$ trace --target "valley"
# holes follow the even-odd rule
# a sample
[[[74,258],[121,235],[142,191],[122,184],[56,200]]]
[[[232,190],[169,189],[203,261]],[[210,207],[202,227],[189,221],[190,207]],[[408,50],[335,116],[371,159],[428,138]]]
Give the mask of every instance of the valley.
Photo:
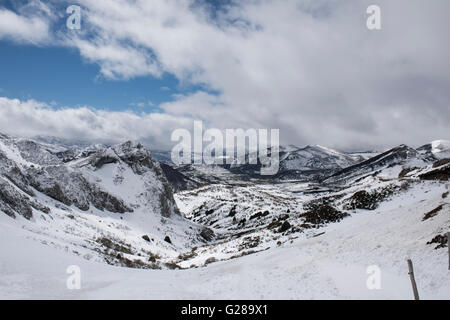
[[[140,143],[129,142],[115,146],[82,147],[76,150],[3,135],[0,144],[1,168],[0,215],[1,242],[0,289],[2,298],[25,297],[60,298],[142,298],[261,299],[370,298],[407,299],[411,296],[405,259],[412,258],[423,298],[448,298],[450,283],[448,278],[446,233],[450,228],[450,196],[448,150],[445,143],[432,143],[416,150],[403,145],[368,158],[343,155],[322,147],[311,150],[291,147],[281,159],[281,168],[289,168],[289,175],[295,173],[296,179],[258,179],[246,167],[236,168],[197,166],[178,168],[166,162],[158,163]],[[65,289],[65,269],[70,265],[81,266],[84,286],[76,292]],[[381,290],[369,290],[366,285],[368,268],[374,265],[380,268],[383,280]],[[41,280],[49,284],[47,290],[39,291],[37,287]],[[314,165],[317,169],[313,180],[305,179]],[[41,259],[49,260],[50,264],[40,264]]]

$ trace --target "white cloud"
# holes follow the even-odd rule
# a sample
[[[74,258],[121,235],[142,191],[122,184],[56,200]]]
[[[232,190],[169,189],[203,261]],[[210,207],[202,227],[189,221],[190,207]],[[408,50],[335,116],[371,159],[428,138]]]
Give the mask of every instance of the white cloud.
[[[54,109],[47,105],[33,100],[23,101],[0,97],[0,129],[4,132],[20,136],[31,137],[39,135],[56,136],[68,139],[78,139],[109,143],[118,143],[127,140],[140,140],[150,143],[153,148],[169,148],[171,132],[176,128],[192,126],[192,122],[189,118],[179,117],[161,113],[139,114],[131,112],[113,112],[102,110],[97,110],[89,107]]]
[[[124,46],[114,42],[108,42],[103,39],[97,39],[88,41],[75,38],[68,41],[66,45],[74,46],[78,48],[82,56],[90,62],[99,64],[101,74],[108,79],[121,80],[125,80],[139,76],[152,76],[159,77],[162,73],[157,63],[151,59],[146,51],[128,45]]]
[[[48,42],[51,38],[49,31],[50,22],[47,16],[25,16],[19,15],[9,10],[3,9],[0,8],[0,39],[9,39],[21,43],[42,44]]]
[[[141,0],[112,0],[107,2],[94,0],[80,0],[83,32],[56,37],[61,45],[75,47],[85,59],[100,66],[101,75],[111,79],[127,79],[139,76],[160,76],[165,72],[175,75],[182,83],[199,84],[220,93],[216,95],[200,91],[187,95],[178,95],[175,100],[161,105],[166,117],[173,119],[194,117],[204,119],[209,126],[222,128],[249,127],[279,128],[283,142],[297,144],[318,143],[340,148],[355,148],[386,146],[402,143],[416,145],[438,138],[449,138],[450,106],[450,73],[448,60],[450,46],[447,40],[450,21],[447,16],[450,9],[450,3],[446,0],[427,2],[416,0],[380,0],[376,3],[382,8],[382,31],[369,31],[366,27],[366,11],[369,1],[347,2],[332,0],[265,0],[239,1],[212,20],[205,6],[194,5],[194,0],[145,1]],[[90,110],[101,119],[115,121],[114,115]],[[126,114],[126,119],[142,120]],[[164,115],[146,115],[156,118]],[[102,122],[102,128],[109,126]]]
[[[147,107],[152,107],[156,105],[150,100],[149,101],[143,102],[134,102],[130,103],[130,106],[142,108]]]

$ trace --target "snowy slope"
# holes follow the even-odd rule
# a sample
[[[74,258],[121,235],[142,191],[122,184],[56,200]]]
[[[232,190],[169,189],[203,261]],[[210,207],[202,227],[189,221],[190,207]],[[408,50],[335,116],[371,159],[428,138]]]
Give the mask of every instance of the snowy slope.
[[[314,298],[337,299],[412,299],[405,258],[413,259],[421,298],[450,299],[447,247],[440,237],[450,229],[450,206],[449,161],[429,155],[445,151],[441,142],[420,150],[401,146],[342,170],[331,183],[284,181],[269,181],[238,180],[224,168],[199,166],[195,175],[206,177],[201,187],[173,194],[159,164],[141,144],[130,142],[64,158],[47,145],[0,135],[0,283],[0,298],[41,298],[90,299],[119,298],[142,299],[188,298],[195,299],[309,299]],[[322,166],[322,173],[359,160],[323,147],[297,148],[290,146],[282,159],[304,169]],[[73,291],[66,288],[66,270],[69,265],[79,265],[82,271],[82,289]],[[381,271],[382,290],[369,290],[366,285],[368,266],[377,265]],[[212,184],[206,181],[215,173],[217,180]]]
[[[29,140],[4,137],[0,141],[0,211],[23,223],[23,227],[45,238],[46,243],[84,257],[113,264],[149,268],[163,267],[165,263],[177,256],[177,252],[190,247],[199,241],[202,228],[181,217],[173,197],[172,191],[158,163],[152,160],[150,153],[138,143],[129,142],[100,150],[70,162],[64,162],[45,146]]]
[[[448,214],[440,214],[430,220],[422,221],[423,214],[442,202],[442,188],[427,184],[419,187],[408,195],[402,196],[381,206],[376,212],[358,211],[349,218],[318,231],[326,233],[317,237],[301,237],[274,249],[227,261],[214,263],[205,268],[175,271],[161,270],[142,270],[113,267],[83,259],[29,239],[30,234],[17,223],[11,223],[6,216],[0,216],[0,298],[7,299],[27,298],[58,299],[413,299],[405,258],[413,260],[420,295],[422,299],[450,299],[450,283],[447,250],[437,250],[425,243],[450,220]],[[67,290],[66,285],[66,270],[69,265],[77,265],[81,267],[82,290]],[[369,290],[366,285],[368,277],[367,266],[376,265],[381,269],[381,290]],[[424,191],[428,191],[424,200]]]

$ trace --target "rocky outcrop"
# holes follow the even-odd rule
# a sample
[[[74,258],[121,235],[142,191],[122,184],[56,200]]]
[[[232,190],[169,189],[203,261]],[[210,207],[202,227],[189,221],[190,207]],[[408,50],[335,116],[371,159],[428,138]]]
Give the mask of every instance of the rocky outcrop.
[[[177,169],[169,165],[164,163],[160,163],[160,166],[167,180],[174,191],[179,191],[192,189],[197,187],[201,185],[195,181],[182,173]]]
[[[5,136],[1,142],[8,154],[0,150],[0,176],[4,181],[0,186],[2,194],[0,200],[1,210],[11,216],[21,215],[29,219],[32,215],[32,208],[36,207],[45,210],[37,204],[39,202],[30,199],[37,196],[36,192],[41,193],[53,200],[66,206],[73,206],[83,211],[87,211],[93,208],[120,214],[134,212],[133,207],[140,206],[148,207],[150,211],[159,213],[164,217],[168,217],[179,212],[174,200],[172,190],[158,162],[153,160],[149,151],[144,148],[141,144],[130,141],[116,146],[104,148],[94,152],[83,152],[79,150],[68,150],[55,153],[47,147],[33,141],[22,139],[15,139]],[[136,180],[142,184],[142,189],[138,190],[135,199],[123,199],[122,194],[127,192],[128,186],[124,186],[123,192],[119,190],[109,190],[111,184],[102,183],[101,178],[96,177],[96,172],[109,165],[113,166],[112,171],[120,171],[130,168]],[[102,177],[107,179],[112,177]]]
[[[450,179],[450,164],[448,165],[439,167],[435,169],[420,175],[419,177],[424,180],[432,180],[449,181]]]
[[[49,208],[33,200],[28,196],[23,194],[19,191],[13,186],[9,183],[4,181],[0,181],[0,211],[1,211],[14,218],[17,214],[22,216],[27,219],[31,219],[33,215],[33,209],[46,213],[50,212]]]

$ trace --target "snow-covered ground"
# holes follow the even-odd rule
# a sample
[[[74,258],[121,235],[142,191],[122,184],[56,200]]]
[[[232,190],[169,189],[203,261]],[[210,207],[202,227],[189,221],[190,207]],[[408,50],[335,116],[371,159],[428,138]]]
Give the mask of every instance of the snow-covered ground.
[[[219,168],[184,168],[188,177],[198,178],[202,187],[173,193],[160,166],[139,143],[129,142],[116,146],[91,150],[71,150],[55,153],[32,141],[0,136],[0,298],[7,299],[269,299],[412,299],[406,259],[412,258],[421,299],[450,299],[450,275],[447,249],[443,235],[450,230],[449,162],[444,157],[448,151],[449,141],[435,141],[416,150],[403,145],[338,172],[323,183],[307,181],[238,180]],[[354,162],[348,155],[342,156],[322,147],[301,149],[292,160],[311,161],[312,167],[327,168],[338,161]],[[67,288],[67,268],[74,265],[81,269],[81,287],[78,291]],[[376,269],[380,271],[381,289],[368,289],[367,281],[376,279]],[[213,173],[218,176],[211,182]]]
[[[266,251],[230,260],[213,263],[205,267],[183,270],[144,270],[110,266],[96,261],[89,261],[58,248],[35,241],[35,234],[23,228],[23,220],[13,220],[5,215],[0,215],[0,299],[16,299],[20,298],[59,299],[413,299],[408,273],[406,259],[412,258],[421,299],[450,299],[450,275],[447,249],[434,249],[434,245],[425,244],[438,233],[447,231],[450,224],[450,209],[447,198],[441,197],[446,190],[445,184],[429,182],[415,185],[409,192],[398,195],[393,200],[384,202],[375,211],[357,210],[349,217],[338,223],[333,223],[316,231],[325,234],[315,237],[303,236]],[[72,264],[81,268],[81,290],[70,290],[66,288],[67,268]],[[381,290],[368,290],[366,283],[368,279],[367,268],[376,264],[381,270]],[[422,221],[425,214],[440,204],[444,205],[441,212],[432,218]]]

